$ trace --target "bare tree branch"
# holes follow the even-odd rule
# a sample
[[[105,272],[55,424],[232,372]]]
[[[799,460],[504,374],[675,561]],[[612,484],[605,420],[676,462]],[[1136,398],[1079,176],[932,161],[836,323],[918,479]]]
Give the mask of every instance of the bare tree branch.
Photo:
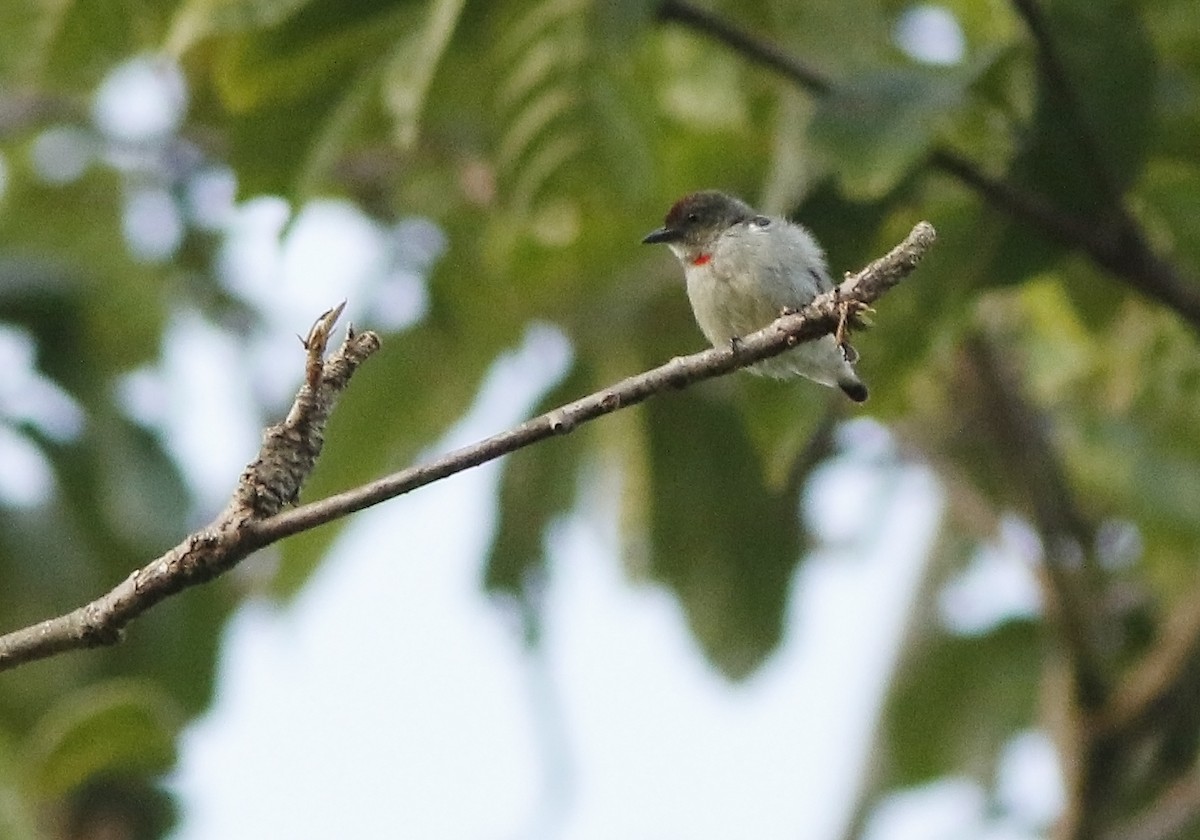
[[[980,195],[984,200],[1064,246],[1081,250],[1102,268],[1125,281],[1133,289],[1171,309],[1200,331],[1200,282],[1154,251],[1142,229],[1120,204],[1120,194],[1115,189],[1118,213],[1114,225],[1100,225],[1066,212],[1036,192],[985,173],[978,164],[947,148],[933,148],[927,165],[950,176]],[[657,9],[661,21],[679,24],[727,46],[735,52],[779,74],[819,97],[829,96],[836,88],[835,82],[767,40],[747,32],[715,14],[697,7],[686,0],[664,0]],[[1027,6],[1030,0],[1013,0]],[[1032,31],[1037,41],[1041,29]],[[1040,22],[1040,16],[1026,19]]]
[[[0,636],[0,671],[66,651],[118,643],[127,624],[162,599],[227,571],[250,554],[285,537],[314,528],[545,439],[568,433],[580,424],[643,401],[656,394],[717,377],[835,331],[844,318],[873,303],[912,272],[937,238],[933,226],[921,221],[900,245],[797,313],[786,315],[728,348],[714,349],[679,358],[432,461],[319,501],[279,512],[296,494],[319,454],[324,423],[335,401],[359,365],[380,346],[375,333],[352,333],[329,359],[321,361],[328,335],[341,307],[322,316],[307,340],[307,379],[284,423],[269,429],[258,458],[245,470],[229,505],[215,521],[137,571],[108,593],[73,612]]]

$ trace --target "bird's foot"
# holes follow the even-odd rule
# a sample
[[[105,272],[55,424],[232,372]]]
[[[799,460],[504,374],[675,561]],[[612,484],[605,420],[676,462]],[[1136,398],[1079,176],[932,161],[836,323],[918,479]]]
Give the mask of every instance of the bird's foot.
[[[848,335],[851,329],[864,329],[872,326],[871,321],[866,316],[875,312],[873,308],[858,300],[851,300],[839,299],[837,306],[839,321],[835,334],[835,338],[838,345],[844,348],[848,348],[847,341]]]

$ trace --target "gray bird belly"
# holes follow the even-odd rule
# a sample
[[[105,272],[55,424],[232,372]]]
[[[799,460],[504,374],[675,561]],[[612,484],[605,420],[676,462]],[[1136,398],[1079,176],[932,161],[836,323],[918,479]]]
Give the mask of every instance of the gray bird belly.
[[[807,301],[784,302],[759,288],[752,290],[733,280],[727,280],[709,272],[695,272],[688,278],[687,289],[697,322],[705,336],[716,347],[726,346],[732,338],[746,335],[768,325],[777,318],[785,307],[795,308],[805,305]],[[766,359],[748,368],[750,372],[783,379],[799,375],[833,387],[843,378],[853,377],[853,372],[833,337],[828,335],[812,342],[807,342],[778,356]]]
[[[728,281],[707,274],[689,279],[687,291],[698,323],[707,338],[715,345],[726,343],[732,338],[742,336],[768,325],[780,315],[784,305],[767,300],[760,290],[752,290],[735,281]]]

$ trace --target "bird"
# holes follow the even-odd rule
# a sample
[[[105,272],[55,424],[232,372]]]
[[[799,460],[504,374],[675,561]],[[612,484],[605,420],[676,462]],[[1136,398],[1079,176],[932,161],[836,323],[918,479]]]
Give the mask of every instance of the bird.
[[[688,297],[698,326],[714,347],[729,346],[743,336],[768,325],[782,314],[801,309],[820,294],[833,288],[823,250],[806,227],[785,218],[759,213],[741,199],[716,190],[704,190],[683,196],[669,209],[662,226],[642,238],[645,244],[665,243],[683,266]],[[802,376],[826,386],[838,388],[854,402],[865,402],[869,391],[854,369],[858,353],[829,334],[749,366],[751,372],[776,378]]]

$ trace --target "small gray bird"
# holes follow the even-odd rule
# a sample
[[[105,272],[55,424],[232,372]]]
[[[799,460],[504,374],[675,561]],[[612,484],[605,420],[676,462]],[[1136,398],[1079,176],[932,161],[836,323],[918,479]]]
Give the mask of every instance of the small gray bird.
[[[806,228],[782,218],[759,214],[742,200],[711,189],[687,195],[671,206],[663,226],[644,237],[643,243],[666,243],[684,267],[688,295],[699,327],[714,347],[726,346],[735,339],[768,325],[786,310],[798,310],[832,287],[823,251]],[[780,379],[801,375],[826,386],[839,387],[852,401],[864,402],[869,392],[852,367],[857,354],[850,348],[840,346],[831,334],[750,366],[751,371]]]

